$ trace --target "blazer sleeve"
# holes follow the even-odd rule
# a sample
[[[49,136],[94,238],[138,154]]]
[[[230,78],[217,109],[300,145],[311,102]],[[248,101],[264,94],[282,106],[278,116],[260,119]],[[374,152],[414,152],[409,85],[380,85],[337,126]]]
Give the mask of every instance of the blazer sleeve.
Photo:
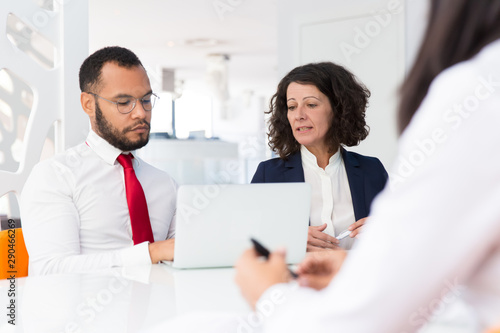
[[[251,183],[265,183],[265,166],[264,162],[260,162],[258,166],[256,171],[251,181]]]
[[[387,182],[388,178],[388,174],[385,168],[379,159],[376,159],[378,163],[379,169],[378,171],[380,176],[379,175],[379,179],[381,184],[379,191],[380,192],[385,186]]]
[[[387,182],[388,178],[388,173],[379,159],[373,158],[371,165],[369,169],[365,169],[365,182],[365,198],[366,202],[367,214],[369,215],[371,211],[371,207],[372,203],[375,198],[384,188]]]
[[[376,159],[378,168],[377,172],[378,176],[377,178],[379,182],[380,186],[379,184],[378,192],[381,192],[384,188],[386,183],[389,178],[389,175],[387,174],[387,170],[385,170],[384,166],[377,157]]]

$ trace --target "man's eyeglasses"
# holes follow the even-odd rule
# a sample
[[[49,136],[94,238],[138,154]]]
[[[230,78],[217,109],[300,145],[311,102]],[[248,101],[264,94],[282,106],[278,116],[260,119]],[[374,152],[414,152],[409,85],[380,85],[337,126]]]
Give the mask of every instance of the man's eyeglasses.
[[[98,95],[94,93],[88,92],[87,93],[107,101],[116,105],[119,112],[123,114],[127,114],[131,112],[135,108],[137,101],[140,101],[144,110],[147,111],[151,111],[155,104],[157,98],[160,98],[156,94],[152,93],[148,94],[141,98],[127,97],[121,97],[114,101],[109,100]]]

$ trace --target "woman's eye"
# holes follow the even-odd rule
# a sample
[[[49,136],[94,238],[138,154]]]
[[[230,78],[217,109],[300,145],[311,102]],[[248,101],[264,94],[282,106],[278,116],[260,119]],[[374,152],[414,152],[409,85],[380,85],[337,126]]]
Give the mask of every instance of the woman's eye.
[[[314,108],[318,105],[314,104],[308,104],[308,107],[313,108]]]
[[[295,108],[295,106],[288,106],[288,110],[291,111],[293,111]]]

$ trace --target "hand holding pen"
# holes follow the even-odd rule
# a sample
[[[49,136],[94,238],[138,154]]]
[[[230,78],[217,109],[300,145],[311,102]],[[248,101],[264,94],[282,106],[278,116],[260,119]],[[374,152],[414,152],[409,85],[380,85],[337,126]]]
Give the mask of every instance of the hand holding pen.
[[[254,248],[258,254],[266,258],[266,261],[269,257],[270,253],[268,249],[266,248],[259,242],[253,238],[251,238]],[[288,270],[292,278],[296,279],[298,276],[297,274],[288,268]]]

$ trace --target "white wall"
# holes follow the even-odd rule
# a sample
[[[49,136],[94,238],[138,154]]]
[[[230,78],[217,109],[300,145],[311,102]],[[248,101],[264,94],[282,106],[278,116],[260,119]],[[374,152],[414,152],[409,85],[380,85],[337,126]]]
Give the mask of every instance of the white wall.
[[[429,4],[429,0],[406,0],[406,30],[405,28],[406,52],[405,61],[406,69],[409,70],[414,61],[420,46],[421,41],[425,32],[426,24],[428,16]]]
[[[320,61],[332,61],[347,67],[369,88],[372,94],[366,118],[371,129],[369,137],[358,146],[347,149],[380,158],[386,167],[390,167],[396,154],[397,144],[397,137],[395,113],[397,105],[397,91],[420,40],[421,31],[425,25],[425,16],[426,0],[359,0],[350,2],[338,0],[279,0],[278,5],[278,71],[281,77],[298,65]],[[407,20],[408,10],[412,10],[411,20]]]

